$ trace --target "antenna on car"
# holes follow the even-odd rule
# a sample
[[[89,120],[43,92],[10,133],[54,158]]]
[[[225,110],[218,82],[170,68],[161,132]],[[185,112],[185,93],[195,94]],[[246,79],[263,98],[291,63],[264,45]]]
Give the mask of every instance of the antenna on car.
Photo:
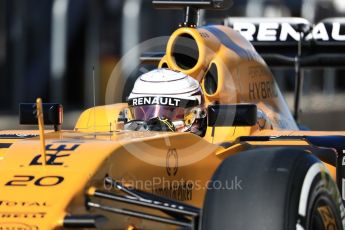
[[[94,108],[96,105],[96,101],[95,86],[95,69],[93,65],[93,70],[92,74],[93,80],[93,96]]]
[[[95,85],[95,69],[93,65],[92,75],[92,79],[93,91],[93,116],[94,114],[93,124],[94,132],[95,130],[96,114],[95,108],[96,106],[96,100]]]
[[[198,26],[199,18],[199,10],[201,9],[216,10],[224,10],[228,8],[229,8],[231,0],[197,0],[199,1],[193,0],[185,1],[163,0],[153,0],[152,3],[156,9],[183,9],[185,13],[184,14],[184,22],[179,25],[181,27],[194,27]]]
[[[44,124],[43,109],[42,102],[41,98],[37,98],[36,102],[37,116],[39,129],[40,139],[41,149],[41,153],[43,157],[43,165],[46,165],[46,152],[45,145],[44,128]]]

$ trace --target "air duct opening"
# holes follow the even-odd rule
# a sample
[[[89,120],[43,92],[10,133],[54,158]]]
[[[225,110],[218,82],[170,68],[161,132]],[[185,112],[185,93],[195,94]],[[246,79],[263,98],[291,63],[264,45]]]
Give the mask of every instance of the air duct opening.
[[[172,49],[172,56],[174,57],[176,65],[181,68],[185,70],[187,70],[192,68],[197,64],[199,57],[199,51],[198,46],[195,40],[191,35],[187,34],[182,34],[176,38],[175,42]]]
[[[218,85],[218,72],[217,67],[215,63],[212,63],[204,78],[204,88],[207,94],[212,95],[217,91]]]
[[[165,62],[163,62],[161,66],[161,68],[169,68],[168,64]]]

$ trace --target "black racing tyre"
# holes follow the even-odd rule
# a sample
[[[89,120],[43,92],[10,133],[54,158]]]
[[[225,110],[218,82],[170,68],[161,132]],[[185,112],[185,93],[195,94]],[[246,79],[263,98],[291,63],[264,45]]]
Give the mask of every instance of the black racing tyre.
[[[344,229],[344,207],[337,187],[324,165],[314,156],[301,148],[285,147],[278,148],[262,148],[245,151],[229,157],[223,161],[214,174],[209,184],[204,203],[201,225],[203,229],[216,229],[253,230],[257,229],[278,230],[296,229],[301,230],[339,230]]]

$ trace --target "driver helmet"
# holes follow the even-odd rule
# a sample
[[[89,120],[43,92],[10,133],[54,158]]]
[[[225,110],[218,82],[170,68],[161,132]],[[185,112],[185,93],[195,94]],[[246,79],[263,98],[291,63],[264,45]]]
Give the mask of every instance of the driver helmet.
[[[163,68],[153,70],[142,75],[135,82],[134,87],[128,98],[128,104],[131,117],[136,121],[142,121],[157,127],[149,130],[158,130],[184,132],[190,132],[202,136],[204,135],[207,127],[205,103],[204,97],[198,81],[191,77],[183,73]],[[166,129],[160,129],[158,126],[163,124]]]

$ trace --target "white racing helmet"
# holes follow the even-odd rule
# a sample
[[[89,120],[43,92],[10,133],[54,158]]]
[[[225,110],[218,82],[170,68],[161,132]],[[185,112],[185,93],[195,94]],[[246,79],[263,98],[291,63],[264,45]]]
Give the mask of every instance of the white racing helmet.
[[[142,75],[136,80],[134,87],[128,99],[129,109],[134,120],[148,122],[148,124],[165,124],[167,131],[190,132],[203,136],[206,130],[207,125],[206,118],[206,110],[204,104],[204,97],[198,81],[188,75],[168,69],[160,68],[162,69],[156,69]],[[158,128],[152,130],[162,130]]]

